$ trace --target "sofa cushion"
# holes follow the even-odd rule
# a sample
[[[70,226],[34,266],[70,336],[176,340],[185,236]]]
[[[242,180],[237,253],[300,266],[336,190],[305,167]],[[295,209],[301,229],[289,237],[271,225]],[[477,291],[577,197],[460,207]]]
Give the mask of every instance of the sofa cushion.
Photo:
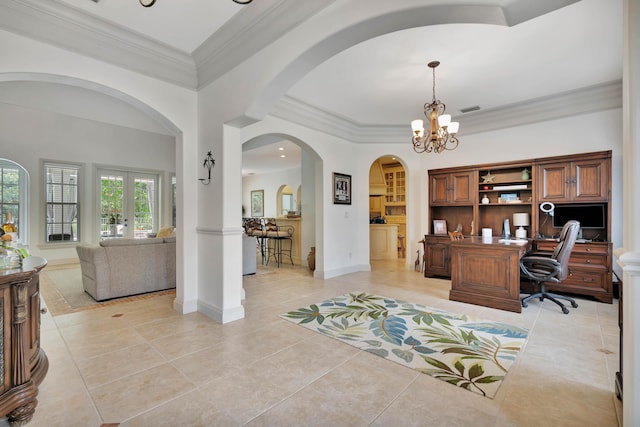
[[[157,238],[169,237],[173,236],[175,231],[175,227],[171,226],[167,226],[169,227],[163,227],[159,229],[156,235]]]
[[[103,240],[99,243],[101,247],[122,246],[148,245],[159,244],[163,244],[163,238],[147,238],[145,239],[109,239]]]

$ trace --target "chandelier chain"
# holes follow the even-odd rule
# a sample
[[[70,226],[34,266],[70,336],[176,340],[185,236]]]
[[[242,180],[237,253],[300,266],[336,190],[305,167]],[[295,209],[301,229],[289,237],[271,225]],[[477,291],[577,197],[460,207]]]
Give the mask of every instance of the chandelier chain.
[[[435,67],[432,67],[432,76],[433,74],[432,83],[432,102],[435,103],[436,103],[435,86]]]

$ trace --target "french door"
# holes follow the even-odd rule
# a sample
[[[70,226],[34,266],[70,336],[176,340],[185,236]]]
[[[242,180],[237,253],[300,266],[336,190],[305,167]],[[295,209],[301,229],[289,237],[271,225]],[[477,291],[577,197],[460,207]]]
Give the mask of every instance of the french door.
[[[100,238],[145,238],[154,228],[159,219],[159,175],[157,174],[105,169],[98,169],[100,198],[99,205],[99,228]]]

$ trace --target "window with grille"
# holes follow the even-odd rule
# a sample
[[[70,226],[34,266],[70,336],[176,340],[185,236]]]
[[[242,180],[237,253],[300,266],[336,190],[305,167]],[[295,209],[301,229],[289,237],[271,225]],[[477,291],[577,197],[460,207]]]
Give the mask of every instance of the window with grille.
[[[78,197],[78,191],[80,167],[73,165],[46,163],[45,167],[46,219],[46,232],[45,241],[51,243],[68,241],[79,242],[79,213],[80,209]]]
[[[0,214],[1,212],[0,224],[10,221],[15,225],[17,230],[21,229],[17,223],[20,217],[20,170],[17,164],[7,161],[2,161],[0,164]]]

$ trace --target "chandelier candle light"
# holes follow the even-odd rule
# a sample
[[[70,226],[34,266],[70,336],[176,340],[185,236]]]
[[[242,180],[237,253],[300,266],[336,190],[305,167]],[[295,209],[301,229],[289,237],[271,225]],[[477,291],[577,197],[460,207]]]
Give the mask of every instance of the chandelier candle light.
[[[410,123],[414,134],[412,140],[414,150],[418,153],[431,152],[440,153],[446,150],[453,150],[457,148],[459,142],[455,135],[458,131],[459,127],[459,122],[452,122],[450,114],[444,114],[446,107],[441,101],[436,99],[435,92],[435,68],[441,63],[438,61],[433,61],[428,63],[428,67],[432,69],[433,73],[433,97],[431,103],[424,103],[424,114],[430,126],[430,130],[429,135],[425,137],[424,131],[423,120],[414,120]]]

